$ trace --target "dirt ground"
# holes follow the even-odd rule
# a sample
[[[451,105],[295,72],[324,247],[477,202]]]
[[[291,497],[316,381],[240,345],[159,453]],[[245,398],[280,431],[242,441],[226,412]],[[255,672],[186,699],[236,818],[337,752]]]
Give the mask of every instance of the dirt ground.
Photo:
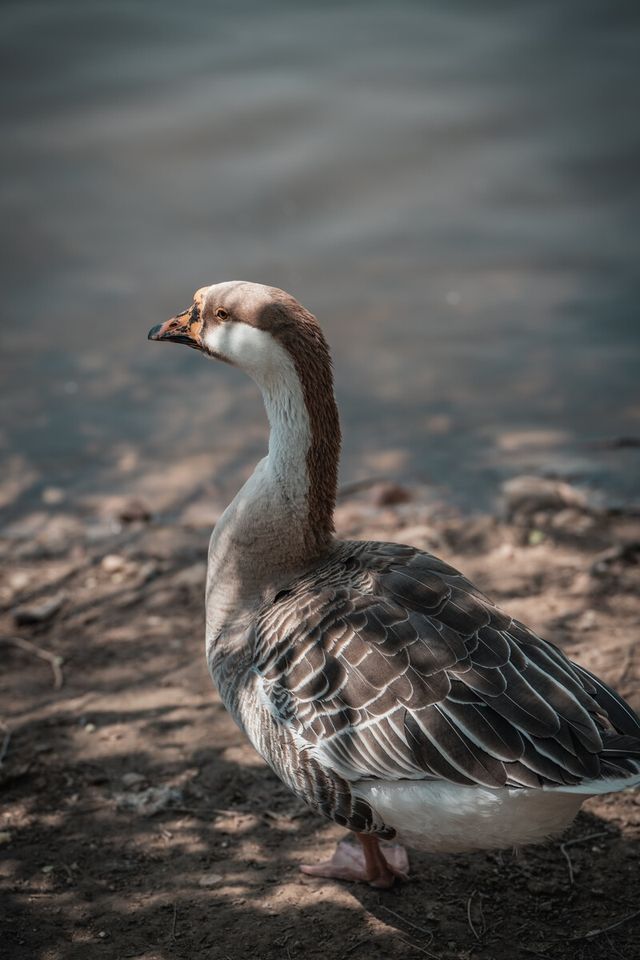
[[[640,792],[633,791],[588,801],[567,837],[535,849],[475,856],[412,856],[412,880],[389,892],[302,877],[297,866],[326,856],[343,831],[318,819],[293,798],[248,746],[223,709],[209,679],[203,657],[203,587],[211,511],[205,501],[169,518],[147,517],[143,504],[109,503],[73,512],[54,490],[41,506],[1,530],[0,643],[0,882],[2,889],[1,955],[8,960],[79,958],[157,960],[332,960],[374,958],[613,960],[640,958]],[[510,509],[502,518],[462,516],[422,495],[424,491],[377,487],[343,496],[338,511],[339,534],[411,542],[437,553],[466,572],[497,601],[609,681],[639,709],[640,519],[597,512],[562,485],[531,489],[525,484],[510,490]]]

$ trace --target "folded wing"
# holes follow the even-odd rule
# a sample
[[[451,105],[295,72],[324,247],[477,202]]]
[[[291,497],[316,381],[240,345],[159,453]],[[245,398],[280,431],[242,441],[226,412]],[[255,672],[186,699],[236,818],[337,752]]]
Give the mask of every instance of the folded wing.
[[[456,570],[429,554],[395,544],[359,543],[349,544],[309,581],[301,578],[262,609],[256,633],[256,668],[264,693],[278,722],[295,732],[297,742],[325,766],[350,781],[374,777],[387,780],[437,778],[461,784],[478,784],[492,787],[565,785],[636,772],[640,749],[640,722],[628,705],[597,678],[570,662],[559,650],[498,609]]]

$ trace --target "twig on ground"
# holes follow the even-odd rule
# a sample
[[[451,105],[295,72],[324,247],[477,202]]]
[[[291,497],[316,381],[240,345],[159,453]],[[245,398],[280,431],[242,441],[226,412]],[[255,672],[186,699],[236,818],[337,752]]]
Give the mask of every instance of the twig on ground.
[[[399,937],[400,942],[409,947],[417,950],[433,960],[441,960],[438,956],[430,952],[423,947],[419,945]]]
[[[594,839],[612,835],[608,831],[600,831],[600,832],[589,834],[583,837],[580,837],[565,841],[558,846],[567,863],[569,876],[570,885],[574,885],[574,874],[573,865],[570,856],[567,851],[566,848],[573,845],[587,842]]]
[[[487,930],[485,918],[483,910],[482,902],[484,895],[481,893],[479,896],[478,906],[478,910],[481,923],[481,934],[483,937]]]
[[[551,943],[574,942],[584,940],[591,940],[608,932],[624,924],[640,915],[640,908],[602,928],[595,928],[584,933],[569,937],[549,938],[541,938],[544,940]]]
[[[593,938],[607,933],[640,915],[640,909],[637,910],[602,928],[596,928],[583,934],[569,939],[573,940],[591,939]]]
[[[212,807],[207,811],[216,815],[216,816],[233,817],[237,817],[243,815],[247,815],[251,813],[251,811],[241,808],[233,809]]]
[[[2,721],[0,721],[0,728],[4,733],[2,744],[0,747],[0,769],[2,766],[6,756],[11,739],[12,734],[10,728]]]
[[[516,946],[517,949],[534,956],[540,958],[543,960],[553,960],[549,956],[549,954],[539,952],[536,949],[523,944],[518,943]]]
[[[585,836],[577,837],[563,842],[563,846],[570,846],[590,841],[604,836],[608,837],[612,837],[612,831],[608,830],[591,833]]]
[[[613,942],[607,933],[605,933],[605,938],[609,945],[609,948],[611,952],[611,956],[615,955],[617,957],[621,960],[625,960],[624,956],[620,952],[615,946]]]
[[[175,935],[177,916],[177,906],[175,902],[173,905],[173,913],[171,930],[170,935],[170,939],[175,942],[176,938]]]
[[[46,661],[50,664],[52,670],[54,683],[53,682],[54,689],[59,690],[63,685],[64,681],[64,677],[62,669],[63,658],[60,656],[42,648],[30,641],[20,637],[11,636],[0,638],[1,641],[12,644],[25,652],[30,653]]]
[[[429,944],[433,939],[433,933],[427,929],[419,925],[389,908],[381,903],[380,908],[384,911],[390,914],[402,922],[429,937]]]
[[[570,885],[574,885],[574,873],[572,861],[566,849],[565,844],[560,844],[560,851],[565,859],[567,864],[569,877],[569,881]]]
[[[357,941],[350,947],[347,950],[342,956],[342,960],[356,951],[359,947],[369,943],[369,938],[365,937]]]
[[[468,925],[473,935],[478,942],[480,937],[476,930],[472,920],[471,911],[472,902],[474,895],[475,897],[476,890],[473,890],[467,901],[467,915]]]

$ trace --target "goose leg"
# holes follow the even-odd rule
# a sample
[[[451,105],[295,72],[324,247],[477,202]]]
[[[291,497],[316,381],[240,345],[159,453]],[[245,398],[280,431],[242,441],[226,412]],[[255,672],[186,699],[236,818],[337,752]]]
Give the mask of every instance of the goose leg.
[[[390,888],[397,879],[407,879],[409,868],[408,854],[403,846],[386,844],[382,848],[377,837],[364,834],[356,834],[360,844],[354,844],[347,839],[339,842],[331,859],[314,865],[301,865],[300,871],[308,875],[327,878],[367,882],[372,886],[380,888]]]

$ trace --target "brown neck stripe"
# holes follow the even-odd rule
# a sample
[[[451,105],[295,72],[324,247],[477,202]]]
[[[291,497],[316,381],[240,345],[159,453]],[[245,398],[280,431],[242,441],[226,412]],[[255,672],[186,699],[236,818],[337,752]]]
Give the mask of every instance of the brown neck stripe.
[[[311,442],[307,455],[307,467],[309,479],[307,549],[314,553],[321,552],[331,540],[334,530],[333,515],[336,497],[341,438],[339,417],[334,395],[332,365],[329,349],[317,320],[292,297],[282,295],[263,308],[256,319],[256,326],[268,332],[287,350],[293,361],[300,380],[310,421]]]

